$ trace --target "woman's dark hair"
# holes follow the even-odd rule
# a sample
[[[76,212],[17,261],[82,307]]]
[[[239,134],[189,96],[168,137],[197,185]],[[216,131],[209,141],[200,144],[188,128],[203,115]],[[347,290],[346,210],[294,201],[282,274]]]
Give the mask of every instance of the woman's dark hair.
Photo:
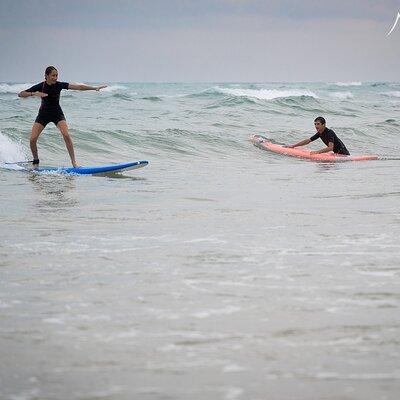
[[[324,125],[326,124],[326,120],[324,118],[319,116],[320,117],[315,118],[314,122],[319,122]]]
[[[45,75],[47,75],[52,74],[50,73],[54,70],[58,71],[57,70],[54,66],[48,66],[45,71]]]

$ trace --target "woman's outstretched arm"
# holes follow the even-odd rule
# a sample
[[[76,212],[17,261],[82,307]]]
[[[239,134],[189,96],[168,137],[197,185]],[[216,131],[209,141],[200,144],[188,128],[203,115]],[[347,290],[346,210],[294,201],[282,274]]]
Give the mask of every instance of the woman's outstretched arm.
[[[87,91],[88,90],[94,90],[98,91],[102,89],[107,87],[107,85],[95,86],[93,86],[82,84],[69,83],[69,85],[68,89],[73,90]]]

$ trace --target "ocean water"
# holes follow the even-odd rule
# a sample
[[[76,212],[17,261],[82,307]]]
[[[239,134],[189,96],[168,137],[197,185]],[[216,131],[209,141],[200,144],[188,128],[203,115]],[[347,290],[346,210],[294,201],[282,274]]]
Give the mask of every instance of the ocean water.
[[[16,93],[34,83],[0,83],[0,398],[14,400],[60,399],[143,400],[189,399],[260,400],[264,399],[297,400],[399,399],[400,387],[400,208],[400,83],[370,83],[356,82],[241,84],[230,83],[178,84],[111,84],[101,93],[63,91],[61,101],[73,138],[78,164],[85,165],[148,159],[148,168],[105,177],[31,174],[4,168],[6,163],[29,158],[29,132],[39,106],[39,99],[19,99]],[[353,154],[378,154],[382,159],[375,161],[326,164],[275,155],[254,147],[248,140],[251,134],[262,134],[279,143],[293,143],[314,134],[313,118],[322,114]],[[39,139],[39,157],[45,165],[70,165],[62,137],[54,126],[48,126]],[[323,148],[322,142],[312,142],[312,149]]]

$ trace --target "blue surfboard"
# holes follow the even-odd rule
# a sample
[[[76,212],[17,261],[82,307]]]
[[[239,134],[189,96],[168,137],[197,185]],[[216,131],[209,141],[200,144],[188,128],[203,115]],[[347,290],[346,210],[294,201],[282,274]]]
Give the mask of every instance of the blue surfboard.
[[[130,170],[136,169],[144,167],[148,165],[148,161],[136,161],[126,163],[112,164],[97,166],[83,166],[75,168],[73,167],[63,167],[41,166],[37,168],[22,166],[18,163],[6,163],[9,165],[17,165],[21,167],[16,170],[37,173],[53,173],[66,174],[89,175],[100,174],[115,173]]]

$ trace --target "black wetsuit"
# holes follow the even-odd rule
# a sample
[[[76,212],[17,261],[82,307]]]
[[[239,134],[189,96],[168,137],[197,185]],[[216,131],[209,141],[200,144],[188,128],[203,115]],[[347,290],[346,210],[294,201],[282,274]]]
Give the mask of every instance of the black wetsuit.
[[[351,155],[343,143],[337,136],[334,131],[328,128],[324,128],[326,129],[320,134],[318,132],[310,138],[311,142],[319,138],[328,146],[330,142],[332,142],[334,146],[333,148],[333,152],[337,154],[347,155]]]
[[[69,89],[69,83],[65,82],[58,82],[58,80],[55,84],[49,85],[45,82],[37,84],[26,90],[28,92],[41,92],[46,93],[49,95],[41,98],[41,106],[37,117],[35,121],[45,127],[49,122],[53,122],[56,126],[60,121],[65,120],[65,117],[59,103],[61,89]]]

